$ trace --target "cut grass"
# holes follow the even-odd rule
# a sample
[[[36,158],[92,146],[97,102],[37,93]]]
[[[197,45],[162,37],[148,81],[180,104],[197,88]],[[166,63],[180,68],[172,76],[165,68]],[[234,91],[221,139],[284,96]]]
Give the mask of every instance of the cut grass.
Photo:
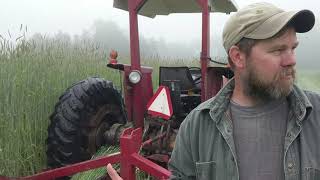
[[[97,179],[105,175],[106,173],[106,167],[103,167],[99,168],[83,172],[76,174],[72,177],[72,180],[84,180],[93,179]],[[111,147],[101,147],[97,152],[93,158],[105,155],[108,155],[119,151],[119,148],[114,146],[109,146]],[[119,168],[119,164],[117,164],[113,165],[114,168],[117,169]]]
[[[106,175],[107,174],[106,167],[106,166],[99,168],[83,172],[75,174],[76,175],[72,176],[71,180],[80,180],[97,179]],[[115,146],[106,147],[102,146],[92,158],[93,159],[100,156],[109,155],[116,152],[119,152],[119,147]],[[153,177],[149,175],[142,171],[140,171],[137,167],[136,172],[136,179],[141,180],[155,179]],[[113,164],[112,166],[119,172],[120,164]]]

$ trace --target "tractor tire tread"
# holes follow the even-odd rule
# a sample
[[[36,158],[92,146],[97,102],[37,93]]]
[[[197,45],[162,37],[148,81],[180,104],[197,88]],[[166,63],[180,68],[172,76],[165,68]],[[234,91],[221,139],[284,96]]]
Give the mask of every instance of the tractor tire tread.
[[[119,91],[114,87],[112,82],[96,77],[91,77],[74,84],[70,87],[59,97],[59,101],[55,105],[53,113],[49,116],[50,120],[50,123],[48,127],[48,137],[46,141],[47,145],[47,164],[49,168],[55,168],[85,160],[91,157],[91,154],[87,151],[89,134],[92,128],[88,120],[93,117],[95,113],[97,113],[99,108],[106,105],[114,105],[120,109],[120,112],[114,112],[118,117],[114,118],[121,122],[125,122],[124,117],[125,110],[123,108],[123,100]],[[110,123],[116,123],[116,120],[110,119]]]

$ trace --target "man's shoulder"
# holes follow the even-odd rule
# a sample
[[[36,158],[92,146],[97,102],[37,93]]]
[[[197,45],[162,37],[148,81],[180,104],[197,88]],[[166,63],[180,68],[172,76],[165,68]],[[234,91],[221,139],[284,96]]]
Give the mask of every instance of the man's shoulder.
[[[311,107],[309,111],[309,121],[310,119],[314,127],[317,124],[318,127],[320,127],[320,118],[319,120],[320,114],[320,94],[316,92],[308,90],[304,90],[305,95],[307,98],[309,102],[310,107]]]
[[[319,101],[320,97],[320,93],[313,91],[308,90],[304,90],[304,92],[307,96],[309,99],[316,99],[314,100],[318,99]]]
[[[289,97],[289,100],[290,98],[292,102],[294,101],[298,103],[298,104],[295,105],[302,105],[307,108],[310,109],[318,108],[319,107],[316,107],[320,105],[320,94],[317,92],[303,89],[295,85],[294,89]]]
[[[312,104],[313,108],[320,108],[319,105],[320,107],[320,94],[316,92],[308,90],[304,90],[304,92],[308,99],[311,104]]]

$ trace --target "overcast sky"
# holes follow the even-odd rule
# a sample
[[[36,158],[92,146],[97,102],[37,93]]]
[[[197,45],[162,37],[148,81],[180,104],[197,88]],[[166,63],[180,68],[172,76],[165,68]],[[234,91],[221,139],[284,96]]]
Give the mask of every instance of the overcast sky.
[[[72,35],[81,33],[84,29],[89,29],[93,22],[98,19],[107,20],[111,20],[117,22],[121,28],[127,31],[128,25],[128,13],[124,11],[112,8],[113,0],[0,0],[1,4],[0,9],[0,34],[7,37],[9,30],[12,36],[19,35],[20,23],[28,27],[28,37],[37,31],[43,34],[52,35],[56,33],[60,30],[68,33]],[[193,39],[200,38],[200,14],[189,15],[181,14],[166,16],[158,16],[154,19],[139,17],[139,26],[140,32],[147,37],[152,37],[157,39],[162,38],[167,41],[183,41],[187,38],[191,40]],[[299,9],[311,9],[319,18],[320,10],[320,0],[266,0],[266,2],[271,2],[279,6],[284,9],[290,10]],[[212,29],[220,33],[227,15],[217,14],[211,17],[212,25]],[[250,3],[260,1],[254,0],[235,0],[240,8]]]

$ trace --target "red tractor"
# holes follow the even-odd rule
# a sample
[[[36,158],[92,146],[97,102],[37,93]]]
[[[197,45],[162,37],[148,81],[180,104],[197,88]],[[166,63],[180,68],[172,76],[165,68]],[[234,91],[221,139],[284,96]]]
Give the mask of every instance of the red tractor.
[[[132,139],[121,144],[121,153],[128,150],[131,142],[136,150],[144,150],[139,154],[149,160],[140,162],[144,163],[155,162],[165,168],[167,164],[174,146],[176,134],[181,123],[189,112],[202,102],[214,96],[222,86],[222,76],[231,77],[233,73],[226,67],[209,67],[210,58],[209,47],[210,31],[209,27],[210,17],[210,12],[218,12],[229,13],[237,10],[235,3],[231,0],[114,0],[114,7],[129,11],[130,25],[130,40],[131,64],[121,64],[116,62],[117,53],[114,51],[110,53],[110,62],[107,66],[122,72],[123,91],[117,90],[111,81],[96,77],[89,78],[79,82],[70,87],[61,95],[53,113],[50,117],[50,124],[48,128],[47,151],[48,168],[57,168],[87,160],[102,146],[117,145],[122,134],[123,143],[132,134]],[[160,67],[159,82],[160,87],[156,93],[153,92],[151,73],[153,68],[141,66],[140,61],[138,26],[138,14],[152,18],[158,15],[167,15],[173,13],[195,13],[202,12],[202,46],[200,59],[201,67]],[[71,173],[56,173],[44,173],[48,176],[31,176],[27,178],[34,179],[60,177]],[[89,166],[83,169],[73,169],[82,166],[81,164],[72,165],[73,168],[64,171],[76,172],[86,170]],[[122,166],[123,161],[121,161],[121,175],[128,179],[133,176],[124,175],[126,167]],[[118,161],[110,158],[107,161],[112,163]],[[128,128],[132,130],[123,131]],[[86,164],[90,166],[90,161]]]

